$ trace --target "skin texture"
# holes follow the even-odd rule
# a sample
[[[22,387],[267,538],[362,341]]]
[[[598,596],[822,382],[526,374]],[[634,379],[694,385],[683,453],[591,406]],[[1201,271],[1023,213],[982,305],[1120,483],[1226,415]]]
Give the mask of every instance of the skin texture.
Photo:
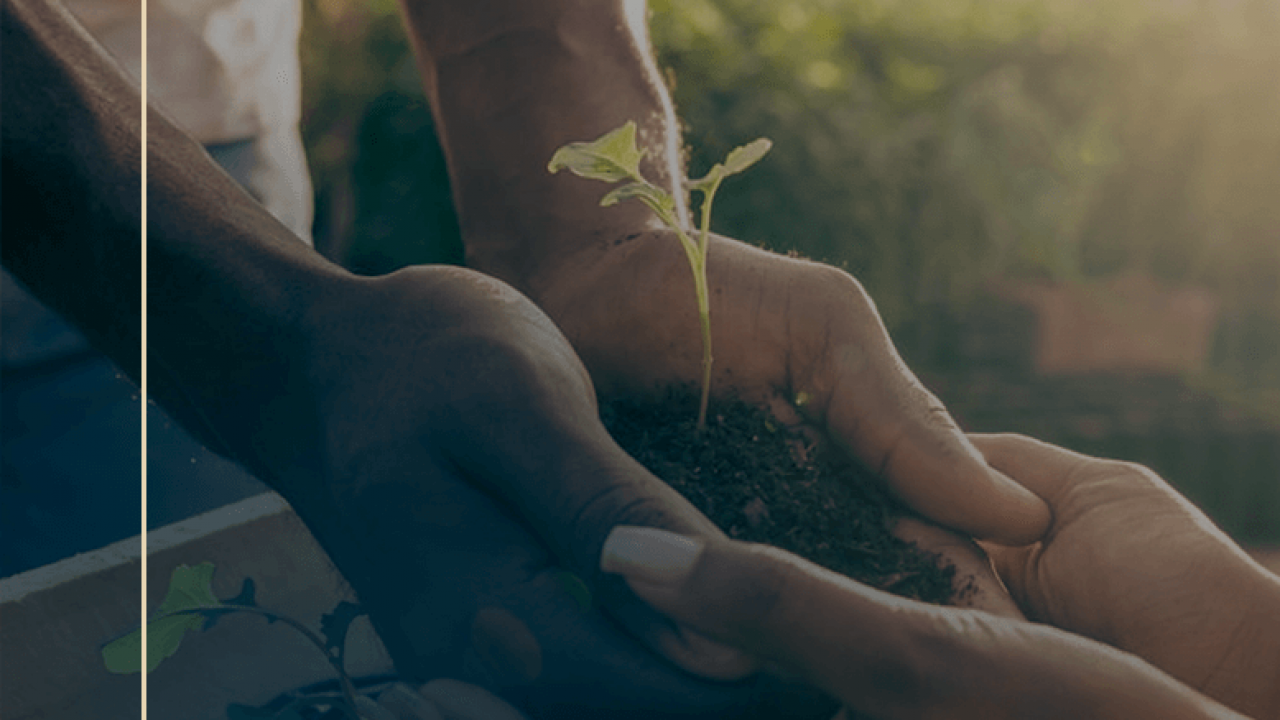
[[[990,547],[991,555],[1009,588],[1029,617],[1106,643],[1139,656],[1192,687],[1252,717],[1280,717],[1280,578],[1264,570],[1219,530],[1204,514],[1148,469],[1138,465],[1090,458],[1022,436],[974,436],[974,441],[990,461],[1048,500],[1054,513],[1054,524],[1042,542],[1022,548]]]
[[[657,525],[707,537],[719,534],[707,520],[616,448],[598,421],[592,384],[563,335],[541,310],[502,282],[459,268],[412,268],[383,278],[358,278],[328,263],[303,245],[215,166],[198,146],[154,111],[149,114],[148,259],[150,395],[210,447],[241,463],[286,497],[355,588],[405,678],[424,681],[444,675],[487,686],[541,718],[575,706],[580,717],[649,717],[656,714],[746,718],[786,707],[800,718],[829,713],[831,701],[806,687],[760,676],[727,686],[694,678],[645,648],[634,636],[660,643],[672,657],[714,658],[716,669],[739,676],[751,672],[754,659],[682,632],[597,570],[600,546],[610,527],[623,522]],[[75,322],[135,379],[141,365],[139,156],[142,144],[139,96],[61,6],[39,0],[4,0],[2,19],[4,262],[21,280]],[[584,609],[567,569],[592,588],[592,604]]]
[[[671,382],[699,382],[701,345],[692,285],[678,241],[638,202],[600,209],[597,202],[611,186],[545,170],[554,151],[567,142],[593,139],[631,119],[638,123],[646,176],[681,198],[678,125],[649,48],[643,1],[501,0],[461,3],[403,0],[402,4],[448,163],[469,265],[503,279],[530,296],[565,331],[602,393],[652,391]],[[768,404],[785,422],[807,421],[879,473],[896,493],[927,518],[967,534],[1010,542],[1027,542],[1040,537],[1049,521],[1042,501],[985,464],[942,407],[901,362],[869,297],[851,276],[828,266],[774,255],[719,236],[712,241],[708,264],[715,359],[713,392],[735,391],[744,398]],[[791,403],[801,391],[812,399],[800,416]]]
[[[403,0],[402,5],[447,160],[469,265],[507,281],[530,296],[564,331],[601,393],[653,392],[673,383],[699,383],[701,376],[701,339],[692,283],[679,242],[638,202],[598,208],[608,185],[546,171],[554,151],[566,142],[593,139],[631,119],[638,122],[644,175],[682,199],[678,124],[649,47],[644,1],[488,0],[473,3]],[[967,535],[1021,543],[1039,538],[1048,522],[1048,509],[1037,497],[986,465],[937,400],[902,363],[870,298],[853,277],[830,266],[779,256],[718,235],[711,240],[708,268],[715,361],[712,390],[765,404],[785,423],[805,424],[873,469],[910,506],[935,523],[961,531],[953,535],[918,524],[904,525],[900,533],[974,571],[980,590],[974,599],[993,611],[1018,614]],[[735,677],[745,666],[709,645],[708,655],[672,654],[662,638],[650,643],[687,669],[711,677]],[[792,401],[801,391],[812,399],[799,413]]]
[[[552,318],[505,283],[459,268],[415,268],[375,279],[354,277],[313,254],[214,166],[196,144],[154,111],[149,116],[148,352],[153,396],[209,445],[246,466],[288,498],[359,594],[403,674],[423,680],[447,674],[491,687],[535,717],[556,717],[572,706],[577,717],[724,717],[829,715],[834,705],[803,687],[762,674],[732,685],[698,680],[634,642],[637,634],[678,663],[740,676],[755,667],[755,654],[793,664],[809,680],[853,701],[840,681],[858,635],[817,634],[815,622],[865,635],[886,658],[906,657],[907,678],[942,682],[939,706],[969,697],[945,681],[954,677],[973,683],[998,671],[1025,672],[1048,688],[1061,676],[1070,701],[1087,702],[1093,661],[1124,671],[1132,662],[1065,636],[1028,631],[978,611],[924,610],[898,602],[853,603],[871,591],[845,582],[830,604],[787,606],[769,598],[776,553],[749,554],[741,572],[764,572],[763,585],[733,585],[711,618],[664,605],[662,609],[732,645],[708,642],[660,618],[598,567],[606,534],[617,524],[661,526],[720,547],[734,547],[678,496],[638,467],[609,441],[595,416],[593,380]],[[4,262],[23,282],[85,329],[129,374],[141,366],[138,163],[142,140],[138,95],[60,6],[37,0],[4,0],[2,20]],[[805,366],[879,367],[888,339],[848,340],[836,330],[807,338],[840,351]],[[803,616],[816,661],[806,666],[783,652],[775,636],[800,629]],[[1135,669],[1137,688],[1169,693],[1170,703],[1187,698],[1173,681]],[[579,574],[594,591],[592,607],[582,608],[562,570]],[[890,477],[913,456],[891,439],[883,466]],[[1078,663],[1064,667],[1035,660],[1065,643]],[[841,398],[841,382],[814,370],[815,393]],[[818,401],[814,417],[837,426],[845,404]],[[838,300],[845,313],[858,288],[837,274]],[[831,578],[817,574],[824,584],[800,588],[820,601]],[[1008,692],[980,700],[1024,708]],[[741,641],[757,625],[767,641]],[[1028,536],[1034,521],[1006,534]],[[856,305],[865,326],[870,304]]]
[[[666,535],[653,542],[654,530],[636,538],[633,528],[619,528],[606,544],[603,567],[624,575],[635,592],[656,607],[707,634],[770,660],[780,670],[806,679],[841,699],[848,708],[875,718],[1022,719],[1239,718],[1243,716],[1211,700],[1134,655],[1052,628],[969,610],[939,608],[889,596],[853,582],[776,548],[717,539],[704,541]]]

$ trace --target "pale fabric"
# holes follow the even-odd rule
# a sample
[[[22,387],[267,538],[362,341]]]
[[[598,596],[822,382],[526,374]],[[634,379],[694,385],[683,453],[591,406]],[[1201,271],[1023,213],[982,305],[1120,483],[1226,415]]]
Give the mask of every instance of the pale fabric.
[[[312,209],[311,188],[299,131],[301,91],[298,43],[301,26],[301,0],[148,0],[148,99],[159,106],[194,138],[209,146],[252,139],[258,160],[245,184],[272,214],[305,239],[309,239]],[[67,7],[137,83],[141,75],[140,0],[64,0]]]

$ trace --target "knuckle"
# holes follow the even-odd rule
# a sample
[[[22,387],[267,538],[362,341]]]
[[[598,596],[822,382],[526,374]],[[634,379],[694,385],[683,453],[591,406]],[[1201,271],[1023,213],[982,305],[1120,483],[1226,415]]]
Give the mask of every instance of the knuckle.
[[[644,473],[633,473],[617,476],[604,471],[580,473],[584,477],[592,478],[590,490],[578,485],[563,486],[555,515],[569,519],[567,525],[571,546],[581,567],[593,573],[598,568],[600,551],[610,531],[620,525],[660,528],[693,536],[709,536],[718,534],[718,530],[681,496],[660,480]]]
[[[1123,461],[1106,461],[1108,470],[1115,475],[1122,478],[1136,488],[1161,487],[1165,485],[1163,479],[1149,467],[1135,462]]]
[[[806,283],[816,291],[819,296],[834,304],[844,312],[856,311],[860,314],[870,314],[878,316],[874,301],[861,282],[848,272],[830,265],[816,263],[810,266],[811,270]]]
[[[633,484],[615,481],[606,483],[580,499],[569,501],[575,503],[576,507],[572,509],[570,526],[574,529],[574,534],[583,541],[579,544],[599,548],[611,529],[620,525],[650,527],[677,530],[681,524],[673,517],[666,504],[657,497],[639,490]]]
[[[949,411],[940,399],[917,380],[912,384],[927,427],[951,433],[960,434],[960,428]]]
[[[767,640],[778,627],[786,627],[792,597],[797,585],[797,574],[799,570],[785,552],[770,546],[747,543],[737,561],[728,565],[718,583],[724,591],[723,597],[735,598],[732,606],[722,609],[729,621],[745,631],[758,632]]]

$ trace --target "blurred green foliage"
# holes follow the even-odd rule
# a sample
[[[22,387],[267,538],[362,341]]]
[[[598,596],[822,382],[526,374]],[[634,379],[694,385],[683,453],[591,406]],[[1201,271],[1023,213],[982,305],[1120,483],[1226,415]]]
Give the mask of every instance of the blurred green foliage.
[[[303,76],[302,130],[316,194],[315,241],[322,253],[356,271],[371,274],[385,273],[409,264],[434,263],[462,264],[462,247],[449,188],[446,167],[395,0],[304,0],[303,36],[300,48]]]
[[[1213,384],[1230,393],[1280,387],[1280,3],[1270,0],[850,0],[652,0],[652,35],[686,129],[691,177],[729,149],[761,135],[774,139],[775,151],[717,205],[716,228],[741,239],[843,265],[864,282],[892,326],[927,304],[961,303],[994,278],[1014,277],[1071,280],[1131,271],[1151,272],[1171,284],[1209,286],[1224,302]],[[365,272],[382,272],[408,262],[461,261],[445,169],[393,1],[307,0],[304,32],[305,128],[318,194],[317,240],[332,255]]]

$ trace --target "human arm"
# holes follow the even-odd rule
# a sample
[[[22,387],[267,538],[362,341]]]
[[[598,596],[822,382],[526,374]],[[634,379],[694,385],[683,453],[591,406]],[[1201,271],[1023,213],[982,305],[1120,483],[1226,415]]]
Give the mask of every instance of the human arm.
[[[462,3],[403,0],[404,7],[448,163],[469,264],[511,282],[545,309],[570,338],[602,392],[650,391],[672,383],[696,383],[700,377],[699,325],[692,285],[679,243],[638,202],[598,208],[607,186],[545,171],[553,152],[567,142],[593,139],[631,119],[638,123],[646,176],[681,199],[680,141],[674,114],[648,45],[644,1],[633,0],[587,3],[559,0]],[[925,517],[973,535],[1023,542],[1038,538],[1049,518],[1042,502],[986,466],[938,402],[902,364],[869,297],[851,276],[832,267],[768,253],[726,238],[712,237],[708,263],[714,360],[713,392],[730,392],[770,406],[784,422],[800,421],[793,399],[808,396],[802,415],[884,477],[895,492]]]
[[[634,618],[632,629],[660,633],[677,656],[706,644],[672,629],[597,569],[599,548],[609,527],[621,521],[660,525],[695,534],[718,534],[702,516],[613,445],[597,419],[592,386],[565,339],[541,311],[503,283],[460,268],[413,268],[382,278],[358,278],[330,264],[302,245],[212,164],[198,145],[152,111],[148,120],[148,354],[150,394],[213,449],[243,464],[287,498],[354,587],[404,677],[424,681],[445,675],[484,684],[545,715],[565,706],[611,718],[702,710],[705,717],[750,717],[763,700],[786,698],[820,710],[830,703],[806,688],[758,678],[727,686],[692,678],[647,650],[599,608]],[[2,0],[3,122],[4,261],[22,280],[86,331],[136,380],[141,370],[141,102],[109,60],[54,1]],[[751,659],[725,651],[729,664],[748,671]],[[585,602],[570,572],[582,578],[593,592]]]
[[[1029,618],[1081,634],[1135,654],[1197,690],[1251,716],[1261,718],[1280,717],[1280,579],[1259,566],[1199,510],[1146,467],[1092,458],[1017,435],[974,436],[974,442],[991,462],[1050,502],[1054,521],[1043,542],[1020,548],[989,547],[990,553],[1008,587]]]

